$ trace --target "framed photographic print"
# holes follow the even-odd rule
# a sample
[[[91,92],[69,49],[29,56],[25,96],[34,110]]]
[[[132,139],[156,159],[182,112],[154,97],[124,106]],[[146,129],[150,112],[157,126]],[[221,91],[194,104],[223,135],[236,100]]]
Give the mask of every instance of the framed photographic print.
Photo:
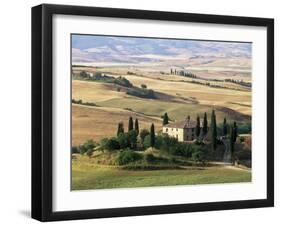
[[[183,13],[43,4],[32,8],[32,217],[41,221],[46,221],[127,216],[262,207],[274,206],[274,90],[274,19],[194,14]]]

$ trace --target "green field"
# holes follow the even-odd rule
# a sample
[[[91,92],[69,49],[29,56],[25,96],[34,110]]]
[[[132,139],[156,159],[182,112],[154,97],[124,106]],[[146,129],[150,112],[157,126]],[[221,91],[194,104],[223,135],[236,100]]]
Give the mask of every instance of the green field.
[[[89,159],[85,156],[83,157],[79,157],[72,160],[72,190],[100,189],[119,188],[145,187],[150,186],[161,186],[186,185],[199,184],[222,183],[249,182],[251,181],[251,170],[244,170],[232,167],[217,166],[209,167],[198,167],[182,169],[148,170],[125,170],[118,167],[91,163]]]

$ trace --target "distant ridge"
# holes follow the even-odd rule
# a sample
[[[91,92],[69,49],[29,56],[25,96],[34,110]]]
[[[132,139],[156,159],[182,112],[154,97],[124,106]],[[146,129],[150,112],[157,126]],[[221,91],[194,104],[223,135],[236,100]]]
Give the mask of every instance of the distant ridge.
[[[105,62],[128,63],[163,62],[171,60],[189,60],[203,59],[212,62],[212,60],[217,58],[221,59],[232,58],[251,58],[252,47],[250,43],[225,42],[211,41],[178,40],[146,38],[121,37],[105,36],[82,35],[72,35],[72,58],[73,62]]]

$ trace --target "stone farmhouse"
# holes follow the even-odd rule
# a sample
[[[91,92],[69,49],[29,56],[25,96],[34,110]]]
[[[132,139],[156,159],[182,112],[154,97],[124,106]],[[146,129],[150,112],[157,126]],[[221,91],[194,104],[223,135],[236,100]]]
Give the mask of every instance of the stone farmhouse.
[[[178,141],[182,142],[187,141],[192,141],[196,138],[195,131],[196,125],[196,121],[190,119],[190,116],[189,116],[184,120],[173,123],[170,123],[163,126],[163,133],[168,135],[171,137],[175,137]]]

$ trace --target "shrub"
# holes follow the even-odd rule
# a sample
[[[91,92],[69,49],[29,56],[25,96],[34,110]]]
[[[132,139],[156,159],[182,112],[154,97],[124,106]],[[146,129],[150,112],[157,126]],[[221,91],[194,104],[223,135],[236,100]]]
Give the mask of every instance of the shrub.
[[[149,132],[145,137],[143,142],[143,146],[145,149],[151,147],[151,137]],[[155,142],[154,146],[155,148],[159,148],[160,149],[162,145],[163,141],[163,137],[161,136],[156,136],[155,138]]]
[[[86,155],[90,158],[92,155],[94,151],[93,149],[89,149],[86,151]]]
[[[145,149],[150,147],[151,141],[150,143],[150,139],[151,139],[149,134],[147,135],[146,135],[143,142],[143,146]]]
[[[107,150],[109,150],[110,151],[119,149],[120,147],[118,140],[114,137],[110,138],[109,139],[107,138],[102,139],[101,144],[101,148]]]
[[[84,77],[80,75],[82,78],[87,78],[88,80],[95,81],[99,81],[107,83],[111,83],[125,87],[131,88],[132,86],[133,88],[133,84],[128,80],[124,77],[118,76],[120,77],[116,78],[112,76],[104,75],[100,72],[95,72],[93,75],[93,77],[91,77],[88,75],[85,77]]]
[[[142,98],[148,98],[152,99],[156,98],[154,91],[151,89],[144,89],[135,87],[131,89],[130,89],[126,92],[129,96],[130,95]]]
[[[124,77],[120,77],[122,76],[119,77],[115,79],[114,79],[113,83],[114,83],[121,86],[128,87],[128,88],[133,87],[133,84],[128,80]]]
[[[158,159],[152,154],[151,153],[147,154],[144,156],[146,161],[150,163],[154,162]]]
[[[146,89],[147,87],[147,85],[145,84],[141,84],[141,88]]]
[[[165,134],[165,135],[162,136],[162,141],[160,149],[166,151],[170,152],[169,151],[169,149],[173,146],[175,146],[178,142],[178,140],[176,138],[170,137],[169,136]]]
[[[85,71],[81,71],[79,75],[80,75],[81,78],[88,78],[89,76]]]
[[[120,152],[118,156],[117,161],[119,165],[125,165],[136,161],[142,159],[142,155],[135,152],[129,149],[125,149]]]
[[[142,129],[140,132],[141,143],[143,144],[144,140],[147,135],[149,135],[149,131],[145,129]]]
[[[204,151],[203,151],[199,148],[197,149],[195,149],[193,153],[192,151],[192,159],[197,162],[204,163],[206,159],[206,155],[205,155]]]
[[[117,140],[121,149],[122,149],[126,148],[130,146],[130,143],[129,138],[127,133],[120,133],[117,138]]]
[[[251,129],[251,123],[237,123],[238,134],[251,134],[252,127]],[[219,123],[221,124],[218,124],[217,129],[219,135],[223,135],[223,123]],[[227,131],[228,135],[230,133],[229,128],[229,127],[228,125],[228,133]],[[231,122],[229,122],[229,125],[231,124],[233,123]]]
[[[137,132],[134,130],[130,130],[128,133],[128,137],[129,143],[131,148],[135,149],[136,148],[137,140]]]
[[[238,123],[237,128],[238,126],[238,134],[250,134],[252,129],[251,123]]]
[[[72,103],[84,105],[91,106],[97,106],[95,103],[91,102],[84,102],[80,99],[78,100],[72,99]]]
[[[234,153],[236,158],[240,160],[251,160],[251,152],[252,151],[248,150],[243,149],[245,150],[240,150]]]
[[[191,157],[192,151],[191,146],[184,143],[178,143],[170,147],[168,152],[173,155],[179,156],[190,157]]]
[[[93,140],[89,140],[87,141],[83,144],[78,147],[78,150],[82,155],[89,151],[94,149],[96,145],[96,144]]]
[[[159,149],[160,149],[163,143],[163,136],[159,135],[155,137],[155,147]]]
[[[86,102],[81,104],[84,104],[82,105],[91,106],[96,106],[96,104],[92,102]]]
[[[78,147],[74,146],[71,148],[71,152],[72,154],[79,153],[79,151]]]
[[[82,104],[83,103],[81,99],[78,100],[72,99],[72,103],[78,104]]]

